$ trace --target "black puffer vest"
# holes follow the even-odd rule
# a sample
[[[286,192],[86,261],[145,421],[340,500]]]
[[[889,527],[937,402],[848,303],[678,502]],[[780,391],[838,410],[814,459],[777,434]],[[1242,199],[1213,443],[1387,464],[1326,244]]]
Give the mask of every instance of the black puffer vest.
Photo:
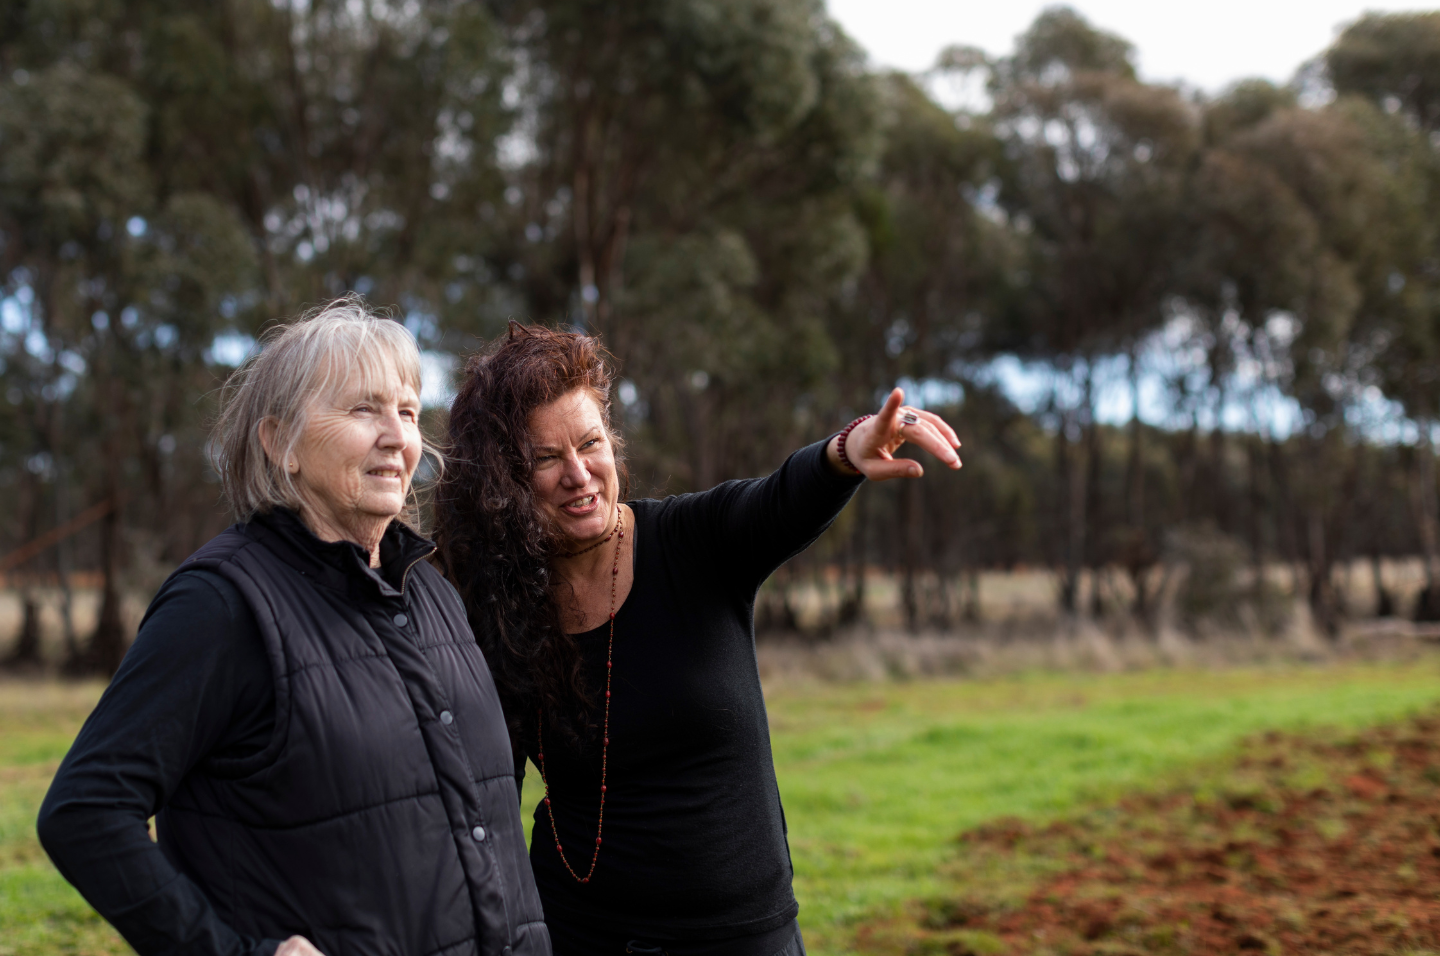
[[[434,547],[396,523],[382,542],[384,576],[369,569],[358,546],[320,542],[291,513],[279,511],[224,531],[181,566],[208,568],[232,581],[244,595],[264,637],[275,680],[275,732],[264,752],[238,760],[211,759],[191,773],[156,820],[161,847],[182,871],[204,888],[224,920],[242,934],[266,939],[303,934],[329,956],[549,956],[550,945],[526,852],[505,722],[490,674],[452,587],[424,559]]]

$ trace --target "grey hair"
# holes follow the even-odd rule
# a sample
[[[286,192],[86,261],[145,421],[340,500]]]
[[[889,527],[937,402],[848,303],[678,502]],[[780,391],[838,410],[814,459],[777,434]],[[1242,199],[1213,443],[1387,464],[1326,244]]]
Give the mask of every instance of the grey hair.
[[[420,354],[410,331],[384,313],[371,309],[360,296],[352,293],[309,312],[293,322],[277,325],[262,335],[258,347],[227,380],[221,391],[219,416],[211,435],[211,456],[229,506],[237,520],[245,521],[280,506],[299,511],[302,500],[291,473],[284,465],[301,442],[313,408],[358,381],[362,388],[378,387],[392,366],[418,396],[421,386]],[[260,425],[268,419],[276,423],[277,454],[272,461],[260,441]],[[409,508],[402,519],[413,524],[416,510],[415,490],[412,483]],[[442,461],[437,449],[422,441],[422,454],[430,454],[438,466]]]

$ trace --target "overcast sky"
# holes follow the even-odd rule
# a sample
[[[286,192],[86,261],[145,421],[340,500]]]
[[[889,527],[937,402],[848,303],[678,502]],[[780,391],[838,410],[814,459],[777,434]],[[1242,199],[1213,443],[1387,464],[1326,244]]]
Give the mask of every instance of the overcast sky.
[[[1368,10],[1388,11],[1421,9],[1416,3],[1360,2],[1356,0],[1214,0],[1178,3],[1171,0],[1077,0],[1070,5],[1097,26],[1120,35],[1135,45],[1141,77],[1153,81],[1182,81],[1213,93],[1237,79],[1256,76],[1286,82],[1303,62],[1322,51],[1342,27]],[[830,14],[868,51],[874,64],[916,72],[932,66],[939,51],[950,44],[974,45],[996,55],[1010,52],[1016,35],[1023,32],[1048,3],[1026,0],[827,0]]]

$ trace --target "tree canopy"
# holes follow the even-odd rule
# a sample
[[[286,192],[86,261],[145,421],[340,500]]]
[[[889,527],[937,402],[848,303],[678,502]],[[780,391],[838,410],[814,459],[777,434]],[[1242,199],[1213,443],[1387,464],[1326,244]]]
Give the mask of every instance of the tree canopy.
[[[681,491],[767,470],[797,445],[837,429],[897,382],[958,419],[967,448],[965,473],[869,494],[806,562],[844,565],[859,609],[869,565],[901,570],[912,627],[953,620],[962,612],[953,581],[980,568],[1032,562],[1060,568],[1066,613],[1100,613],[1111,596],[1079,593],[1082,572],[1118,568],[1131,580],[1125,612],[1149,620],[1154,576],[1188,528],[1234,538],[1257,568],[1278,560],[1295,566],[1319,620],[1331,627],[1345,612],[1331,583],[1338,562],[1360,556],[1425,552],[1433,613],[1440,615],[1440,542],[1433,461],[1440,403],[1440,14],[1368,14],[1349,26],[1292,87],[1244,80],[1214,98],[1142,79],[1130,44],[1062,6],[1045,10],[1003,58],[957,45],[919,77],[875,70],[817,0],[371,2],[25,0],[0,5],[0,478],[10,506],[0,522],[7,553],[90,514],[94,525],[14,564],[22,582],[101,571],[107,608],[94,641],[70,634],[76,667],[112,667],[123,649],[120,579],[152,582],[224,523],[204,438],[216,388],[266,325],[351,290],[395,311],[439,374],[516,319],[584,328],[603,336],[625,375],[617,397],[640,490]],[[945,75],[984,80],[987,108],[948,109],[930,93]]]

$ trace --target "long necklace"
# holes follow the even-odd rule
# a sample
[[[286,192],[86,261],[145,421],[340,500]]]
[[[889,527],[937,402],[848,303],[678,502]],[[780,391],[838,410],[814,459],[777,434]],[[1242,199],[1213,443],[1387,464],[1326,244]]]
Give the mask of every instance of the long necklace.
[[[589,870],[584,877],[580,876],[567,859],[560,840],[552,806],[544,759],[543,730],[543,713],[537,712],[537,762],[545,792],[543,803],[549,815],[557,852],[567,870],[580,884],[588,883],[595,870],[603,834],[603,819],[606,794],[606,776],[608,764],[609,724],[613,662],[613,653],[615,610],[620,554],[623,543],[624,532],[621,526],[622,513],[618,503],[616,525],[611,535],[618,534],[613,565],[609,615],[609,640],[607,651],[604,715],[602,734],[602,759],[599,808],[595,846]]]

